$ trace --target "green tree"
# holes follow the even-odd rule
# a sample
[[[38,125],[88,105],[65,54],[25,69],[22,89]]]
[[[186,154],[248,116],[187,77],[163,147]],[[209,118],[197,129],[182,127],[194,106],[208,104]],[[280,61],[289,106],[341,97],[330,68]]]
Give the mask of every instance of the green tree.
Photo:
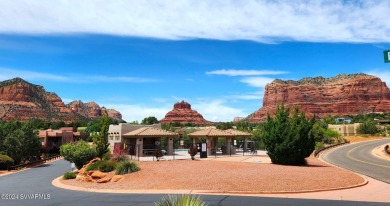
[[[157,118],[153,116],[148,116],[150,117],[146,117],[142,120],[141,124],[147,125],[151,125],[154,124],[159,123],[158,119]]]
[[[274,119],[268,114],[267,120],[263,125],[263,130],[262,138],[266,149],[273,164],[296,165],[305,164],[305,158],[309,156],[313,151],[315,147],[315,140],[311,132],[311,130],[314,124],[314,118],[307,120],[303,111],[300,115],[297,107],[296,107],[291,117],[289,117],[290,112],[289,108],[285,109],[284,104],[278,105]]]
[[[82,168],[82,166],[86,164],[91,160],[97,156],[96,148],[91,146],[86,142],[82,141],[77,141],[79,142],[74,142],[62,145],[60,148],[60,153],[64,158],[66,160],[75,163],[75,165],[78,169]]]
[[[100,132],[94,136],[96,137],[93,138],[94,144],[95,142],[96,148],[97,156],[101,158],[103,157],[103,155],[109,151],[108,132],[110,123],[110,119],[105,115],[103,115],[100,119],[100,126],[101,124]]]
[[[365,121],[366,122],[361,123],[359,127],[357,128],[357,132],[361,134],[375,134],[379,132],[377,127],[376,126],[375,122],[372,120],[369,119]]]

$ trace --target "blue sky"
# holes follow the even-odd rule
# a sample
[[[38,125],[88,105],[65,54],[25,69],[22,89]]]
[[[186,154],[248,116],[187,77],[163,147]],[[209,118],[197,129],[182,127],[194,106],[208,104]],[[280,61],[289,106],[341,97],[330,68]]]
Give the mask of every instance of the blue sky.
[[[233,1],[118,1],[104,4],[96,0],[78,2],[76,7],[74,1],[12,1],[2,0],[0,7],[0,80],[21,77],[35,84],[43,85],[47,91],[55,92],[67,103],[73,100],[94,101],[103,106],[120,111],[126,121],[141,120],[149,115],[162,119],[176,101],[186,100],[209,121],[230,121],[237,116],[245,117],[261,107],[264,87],[275,78],[297,80],[302,78],[319,76],[330,77],[343,73],[354,73],[363,72],[379,76],[390,85],[390,65],[383,62],[383,50],[390,50],[390,1],[363,1],[248,1],[244,3]]]

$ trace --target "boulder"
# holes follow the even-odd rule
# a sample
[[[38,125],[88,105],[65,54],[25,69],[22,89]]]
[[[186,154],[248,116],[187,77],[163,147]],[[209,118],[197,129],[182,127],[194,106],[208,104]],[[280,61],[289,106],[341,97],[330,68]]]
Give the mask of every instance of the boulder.
[[[106,177],[108,173],[106,173],[98,171],[94,171],[91,175],[92,178],[96,179],[100,179],[105,177],[105,175]]]
[[[111,179],[112,182],[117,182],[125,177],[122,175],[114,175]]]
[[[105,178],[102,178],[96,181],[98,183],[106,183],[110,181],[112,179],[108,177],[103,177]]]

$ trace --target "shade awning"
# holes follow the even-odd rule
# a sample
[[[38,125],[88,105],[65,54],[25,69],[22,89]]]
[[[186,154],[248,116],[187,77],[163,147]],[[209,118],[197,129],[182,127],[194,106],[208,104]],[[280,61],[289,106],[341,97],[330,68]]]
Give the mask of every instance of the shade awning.
[[[252,134],[250,133],[237,130],[233,129],[229,129],[225,130],[225,131],[235,135],[236,136],[244,137],[248,136],[252,136]]]
[[[179,135],[178,133],[164,130],[152,127],[143,127],[136,130],[123,134],[124,137],[178,137]]]
[[[223,130],[213,128],[210,128],[206,129],[193,132],[187,135],[190,137],[234,137],[235,135],[231,133],[227,132]]]

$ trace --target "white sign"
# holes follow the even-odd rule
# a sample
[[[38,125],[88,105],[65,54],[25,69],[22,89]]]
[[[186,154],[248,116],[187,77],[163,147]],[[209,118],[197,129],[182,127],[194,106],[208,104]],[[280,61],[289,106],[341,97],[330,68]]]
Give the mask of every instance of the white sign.
[[[202,147],[201,151],[204,151],[202,152],[207,151],[206,147],[206,143],[202,143]]]

